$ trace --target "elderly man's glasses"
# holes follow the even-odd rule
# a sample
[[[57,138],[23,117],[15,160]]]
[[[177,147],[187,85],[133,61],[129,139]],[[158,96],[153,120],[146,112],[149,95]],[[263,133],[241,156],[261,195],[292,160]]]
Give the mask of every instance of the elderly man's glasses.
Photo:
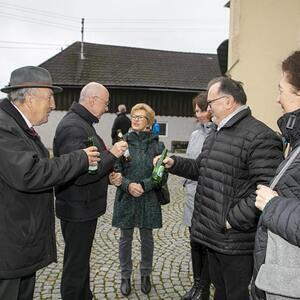
[[[146,116],[138,115],[133,115],[132,114],[131,119],[141,121],[139,120],[146,119],[148,118]]]
[[[93,96],[93,97],[103,101],[104,103],[104,100],[98,96]],[[108,100],[106,103],[105,101],[105,106],[108,107],[110,103]]]
[[[226,95],[222,95],[224,96],[221,96],[217,98],[209,100],[207,100],[207,103],[210,108],[211,108],[212,103],[214,103],[214,102],[226,97],[229,97]]]

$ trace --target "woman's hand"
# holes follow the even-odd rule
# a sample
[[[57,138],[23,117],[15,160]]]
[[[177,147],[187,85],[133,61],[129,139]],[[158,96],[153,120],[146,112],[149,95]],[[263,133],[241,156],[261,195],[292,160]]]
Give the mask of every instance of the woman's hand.
[[[134,197],[140,197],[144,192],[142,185],[138,183],[130,183],[128,187],[129,193]]]
[[[256,198],[255,205],[258,209],[262,211],[267,203],[274,197],[279,195],[278,194],[278,193],[274,191],[270,188],[266,186],[262,185],[258,185],[257,187],[256,194],[257,195]]]

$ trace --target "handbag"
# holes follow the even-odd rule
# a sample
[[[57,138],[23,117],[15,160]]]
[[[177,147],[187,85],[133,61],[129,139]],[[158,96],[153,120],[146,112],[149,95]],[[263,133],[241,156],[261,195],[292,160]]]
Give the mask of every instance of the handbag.
[[[170,203],[170,195],[167,183],[166,183],[159,188],[154,190],[156,194],[157,199],[160,204],[161,205],[165,205],[169,203]]]

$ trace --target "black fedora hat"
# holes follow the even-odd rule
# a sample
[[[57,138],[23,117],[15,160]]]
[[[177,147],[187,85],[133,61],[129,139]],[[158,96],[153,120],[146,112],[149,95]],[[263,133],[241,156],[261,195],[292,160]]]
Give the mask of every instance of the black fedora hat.
[[[1,89],[2,92],[7,93],[17,89],[24,88],[48,88],[52,89],[54,93],[60,93],[63,89],[57,86],[53,86],[52,78],[49,72],[45,69],[40,67],[32,66],[25,66],[14,70],[11,74],[10,81],[8,85]]]

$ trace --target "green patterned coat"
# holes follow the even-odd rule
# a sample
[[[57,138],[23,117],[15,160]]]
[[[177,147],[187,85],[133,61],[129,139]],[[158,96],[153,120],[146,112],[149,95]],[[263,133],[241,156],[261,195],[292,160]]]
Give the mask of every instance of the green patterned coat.
[[[129,147],[130,154],[133,159],[129,162],[124,162],[120,158],[116,166],[116,168],[121,171],[123,178],[122,185],[117,189],[114,206],[112,224],[115,227],[124,229],[136,227],[141,228],[149,228],[149,229],[162,227],[162,217],[161,208],[153,188],[158,186],[152,182],[151,177],[153,169],[153,158],[164,150],[164,144],[158,141],[158,137],[148,132],[132,132],[127,135],[127,140]],[[139,197],[134,197],[128,193],[128,185],[132,182],[136,182],[141,183],[145,191],[143,195]],[[167,175],[166,172],[163,179],[164,184],[167,180]]]

